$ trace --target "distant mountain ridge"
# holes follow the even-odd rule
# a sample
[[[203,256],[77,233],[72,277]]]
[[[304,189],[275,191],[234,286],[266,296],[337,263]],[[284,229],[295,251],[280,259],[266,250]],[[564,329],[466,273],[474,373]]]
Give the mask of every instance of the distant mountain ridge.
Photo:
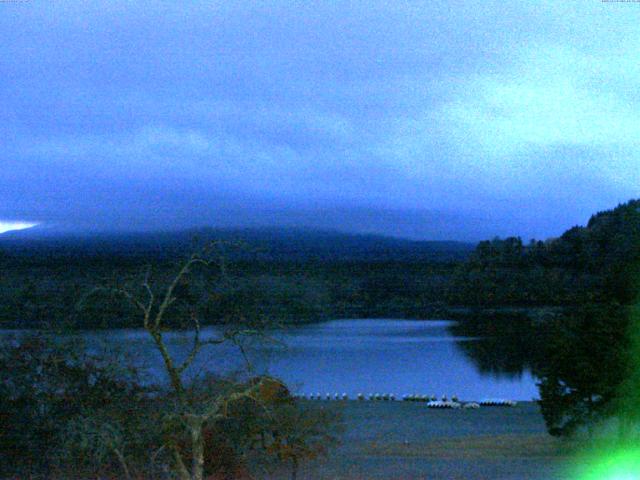
[[[419,241],[369,234],[353,234],[330,230],[318,230],[303,228],[203,228],[169,232],[73,234],[35,227],[29,230],[13,231],[0,235],[0,248],[6,254],[23,255],[34,254],[38,252],[65,256],[70,255],[109,256],[107,255],[167,257],[188,253],[198,244],[214,239],[243,242],[249,247],[239,255],[244,258],[252,258],[268,261],[301,261],[305,260],[342,261],[428,260],[433,261],[453,261],[465,259],[475,249],[475,244],[455,241]]]

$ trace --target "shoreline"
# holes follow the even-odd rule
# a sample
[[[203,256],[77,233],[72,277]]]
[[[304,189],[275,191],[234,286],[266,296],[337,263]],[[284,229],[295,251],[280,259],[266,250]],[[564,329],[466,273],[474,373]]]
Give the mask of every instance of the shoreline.
[[[472,320],[478,317],[489,317],[494,316],[502,320],[501,316],[507,316],[511,320],[537,320],[555,316],[574,307],[570,306],[546,306],[515,306],[493,307],[458,306],[445,307],[424,315],[398,315],[398,312],[380,313],[373,315],[367,315],[355,313],[348,315],[339,314],[316,319],[284,322],[280,324],[283,328],[318,324],[338,320],[396,320],[419,321],[450,321],[463,322]],[[82,327],[58,325],[52,327],[51,324],[31,325],[19,325],[13,323],[0,324],[0,331],[47,331],[54,332],[58,329],[67,329],[71,332],[81,332],[111,330],[133,330],[144,329],[140,326],[132,325],[113,327],[99,325]],[[229,324],[221,323],[204,323],[202,327],[217,327]],[[170,328],[166,331],[174,332],[189,331],[190,329]]]

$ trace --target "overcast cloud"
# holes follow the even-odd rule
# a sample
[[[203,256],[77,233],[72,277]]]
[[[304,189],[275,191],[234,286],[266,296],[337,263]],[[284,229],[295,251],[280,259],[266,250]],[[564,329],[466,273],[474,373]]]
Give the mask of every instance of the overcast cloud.
[[[89,230],[179,228],[195,226],[302,225],[421,238],[474,240],[500,235],[546,238],[587,220],[590,214],[640,195],[640,5],[632,3],[603,3],[598,0],[514,2],[480,0],[417,2],[270,2],[149,2],[145,1],[31,2],[0,2],[0,167],[0,220],[44,223]]]

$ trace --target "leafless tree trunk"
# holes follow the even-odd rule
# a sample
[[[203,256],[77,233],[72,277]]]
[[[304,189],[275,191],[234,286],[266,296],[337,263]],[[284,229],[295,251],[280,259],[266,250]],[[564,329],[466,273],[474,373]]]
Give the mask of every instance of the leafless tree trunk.
[[[131,480],[131,475],[125,458],[124,455],[121,450],[115,447],[114,446],[113,450],[116,455],[121,466],[124,472],[126,480]]]
[[[204,472],[204,449],[203,426],[205,419],[201,416],[196,416],[189,419],[189,427],[192,445],[192,476],[193,480],[203,480]]]
[[[160,354],[173,391],[178,399],[181,411],[178,415],[185,426],[191,440],[191,461],[186,462],[177,446],[171,447],[177,474],[181,480],[204,480],[204,459],[205,453],[204,428],[207,423],[225,417],[229,403],[244,398],[251,398],[257,401],[256,393],[259,385],[248,386],[244,391],[234,393],[223,398],[217,398],[205,413],[184,413],[190,411],[190,406],[187,398],[183,373],[192,365],[201,349],[208,345],[217,345],[232,340],[245,354],[237,340],[238,336],[257,334],[255,330],[240,330],[216,339],[203,340],[200,335],[201,326],[196,313],[192,313],[191,318],[193,329],[193,341],[191,349],[185,360],[178,363],[169,351],[163,337],[164,320],[167,312],[176,300],[174,293],[178,285],[196,266],[209,267],[214,263],[203,254],[196,253],[190,256],[171,279],[168,285],[160,295],[155,292],[150,282],[150,269],[148,269],[139,288],[130,288],[126,286],[114,288],[101,288],[95,290],[108,290],[124,297],[140,312],[144,329],[148,332]],[[225,268],[224,260],[220,260],[219,266],[223,275]],[[139,289],[143,291],[141,295],[136,293]],[[190,469],[186,466],[190,463]]]
[[[292,463],[291,480],[297,480],[298,472],[299,467],[298,458],[294,456],[292,459]]]

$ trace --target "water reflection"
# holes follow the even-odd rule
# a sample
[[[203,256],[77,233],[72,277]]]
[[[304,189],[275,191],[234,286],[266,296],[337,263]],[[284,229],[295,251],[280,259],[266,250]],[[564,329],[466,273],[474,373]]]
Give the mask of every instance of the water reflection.
[[[457,395],[462,398],[475,399],[498,396],[529,400],[538,394],[528,364],[516,362],[517,355],[500,346],[497,339],[482,339],[451,321],[366,320],[338,320],[292,328],[272,334],[280,343],[255,340],[247,351],[255,373],[268,373],[283,379],[298,393],[346,393],[351,396],[361,393],[392,393],[399,395],[415,393],[433,395]],[[108,338],[125,346],[150,368],[150,373],[158,382],[163,380],[160,359],[143,331],[122,330],[108,333],[100,332],[91,334],[96,338]],[[207,372],[221,373],[240,372],[244,369],[242,358],[230,344],[205,350],[188,373],[193,376]],[[188,333],[171,333],[166,337],[172,352],[181,359],[186,355],[190,346]],[[213,337],[220,334],[216,327],[204,329],[205,336]]]
[[[384,319],[362,319],[358,320],[337,320],[291,328],[271,334],[278,343],[253,338],[246,348],[254,373],[268,373],[284,380],[295,392],[308,394],[345,393],[352,397],[358,394],[383,393],[457,396],[469,400],[487,397],[506,397],[521,400],[529,400],[538,396],[533,374],[534,363],[529,359],[526,334],[509,328],[509,335],[491,335],[466,325],[448,321],[419,321]],[[162,361],[146,332],[139,330],[114,330],[83,333],[83,338],[94,348],[118,347],[146,371],[149,382],[158,383],[166,382]],[[204,349],[187,374],[193,377],[204,373],[229,374],[246,372],[243,358],[232,344]],[[165,339],[171,352],[179,361],[187,356],[191,346],[191,338],[188,332],[165,333]],[[221,333],[218,327],[206,327],[202,332],[204,339],[218,337]]]
[[[457,338],[463,336],[474,337],[478,341],[470,342],[456,342],[460,351],[475,364],[479,371],[483,374],[504,378],[519,378],[531,372],[539,372],[544,360],[544,349],[550,334],[550,326],[546,327],[525,314],[494,314],[490,315],[478,315],[461,322],[452,323],[449,328],[452,335]]]

